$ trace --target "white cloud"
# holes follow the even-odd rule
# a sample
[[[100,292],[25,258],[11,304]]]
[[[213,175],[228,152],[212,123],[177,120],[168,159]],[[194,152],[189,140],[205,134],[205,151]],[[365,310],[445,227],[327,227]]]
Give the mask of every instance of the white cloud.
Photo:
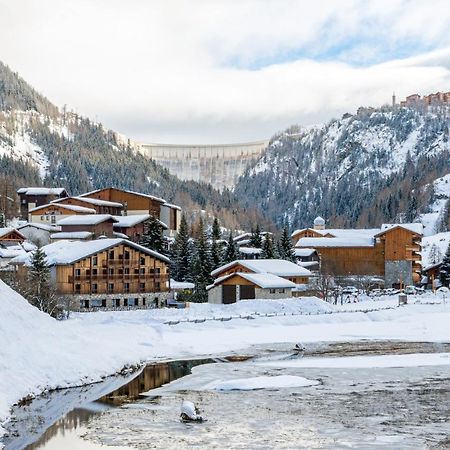
[[[229,142],[265,138],[293,123],[311,124],[353,110],[360,105],[376,105],[388,102],[393,89],[400,98],[412,92],[425,93],[438,90],[450,90],[450,11],[446,1],[392,0],[365,1],[361,0],[317,0],[313,2],[290,0],[129,0],[125,2],[117,0],[39,0],[0,0],[0,58],[57,104],[67,104],[82,113],[101,120],[109,127],[139,140],[158,142]],[[396,54],[414,53],[410,47],[422,53],[400,60]]]

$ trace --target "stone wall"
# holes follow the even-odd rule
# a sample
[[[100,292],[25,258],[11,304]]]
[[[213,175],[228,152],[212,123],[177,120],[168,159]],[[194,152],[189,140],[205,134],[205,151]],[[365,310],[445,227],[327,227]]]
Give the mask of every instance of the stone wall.
[[[167,301],[173,294],[169,292],[156,292],[154,293],[139,293],[103,294],[83,294],[60,296],[59,299],[65,306],[69,301],[71,310],[76,311],[111,310],[149,309],[157,308],[165,306]],[[106,300],[106,306],[97,306],[97,302],[101,302],[102,300]],[[89,307],[84,307],[84,301],[89,300]],[[126,298],[128,301],[128,305],[123,304]],[[116,306],[116,300],[119,300],[120,305]],[[137,299],[137,305],[134,305],[135,299]]]
[[[280,289],[275,289],[275,293],[271,293],[269,289],[264,289],[256,287],[255,290],[255,295],[256,299],[281,299],[285,298],[292,297],[292,289],[290,288],[286,288],[285,287],[284,292],[280,292],[279,293]]]

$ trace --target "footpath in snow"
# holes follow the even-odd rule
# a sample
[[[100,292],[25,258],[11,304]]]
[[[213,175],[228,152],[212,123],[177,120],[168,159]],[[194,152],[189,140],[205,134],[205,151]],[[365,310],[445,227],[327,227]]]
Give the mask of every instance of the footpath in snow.
[[[315,298],[242,301],[235,305],[218,305],[198,304],[184,310],[173,309],[75,314],[69,320],[59,322],[40,312],[2,282],[0,282],[0,336],[2,344],[0,348],[0,422],[6,420],[12,405],[28,395],[37,395],[48,389],[75,386],[97,381],[127,366],[155,360],[185,358],[239,351],[258,344],[293,342],[343,341],[366,339],[396,339],[414,341],[449,341],[450,304],[415,304],[395,309],[396,298],[362,302],[357,304],[334,306]],[[249,314],[256,316],[252,321],[244,318],[227,321],[183,322],[174,327],[164,323],[168,320],[174,320]],[[393,308],[367,313],[342,311],[346,308],[368,310],[378,306]],[[422,297],[420,302],[436,301],[435,297]],[[269,314],[273,317],[258,317],[258,314]]]

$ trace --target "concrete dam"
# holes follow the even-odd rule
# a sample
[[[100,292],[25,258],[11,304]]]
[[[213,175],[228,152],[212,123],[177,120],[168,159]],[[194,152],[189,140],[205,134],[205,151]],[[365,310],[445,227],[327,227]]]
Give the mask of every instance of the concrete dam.
[[[167,169],[172,174],[184,180],[191,180],[209,183],[219,190],[232,187],[250,162],[258,158],[267,147],[269,142],[268,140],[254,142],[234,144],[212,145],[153,144],[139,144],[138,149],[142,153]]]

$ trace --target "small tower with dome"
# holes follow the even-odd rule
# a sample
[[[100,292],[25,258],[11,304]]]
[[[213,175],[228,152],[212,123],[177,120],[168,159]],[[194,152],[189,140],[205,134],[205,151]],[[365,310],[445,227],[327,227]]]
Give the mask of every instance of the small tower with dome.
[[[319,216],[315,218],[314,223],[314,229],[317,230],[324,230],[325,228],[325,220],[321,217]]]

